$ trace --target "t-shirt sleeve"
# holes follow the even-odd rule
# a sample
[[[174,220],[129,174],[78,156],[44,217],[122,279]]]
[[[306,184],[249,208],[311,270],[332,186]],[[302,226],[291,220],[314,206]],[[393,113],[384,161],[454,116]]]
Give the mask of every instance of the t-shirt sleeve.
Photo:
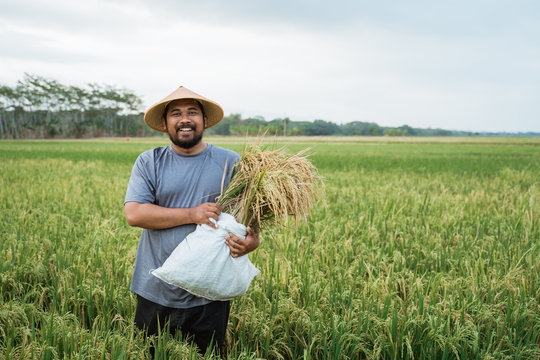
[[[124,204],[128,202],[149,203],[155,203],[156,195],[155,185],[156,183],[153,159],[151,152],[141,154],[137,159],[133,167],[126,193]]]
[[[230,178],[232,178],[236,172],[237,170],[237,166],[240,160],[240,156],[238,154],[234,153],[232,159],[229,164],[228,167],[229,167],[228,172],[230,174]]]

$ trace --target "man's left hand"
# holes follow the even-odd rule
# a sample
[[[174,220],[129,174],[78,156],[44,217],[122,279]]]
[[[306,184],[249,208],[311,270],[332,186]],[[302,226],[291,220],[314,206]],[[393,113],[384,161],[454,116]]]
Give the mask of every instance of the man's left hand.
[[[242,256],[256,249],[259,245],[259,234],[249,227],[247,227],[247,233],[245,239],[243,239],[235,235],[231,232],[228,236],[225,237],[227,245],[229,246],[231,255],[234,258]]]

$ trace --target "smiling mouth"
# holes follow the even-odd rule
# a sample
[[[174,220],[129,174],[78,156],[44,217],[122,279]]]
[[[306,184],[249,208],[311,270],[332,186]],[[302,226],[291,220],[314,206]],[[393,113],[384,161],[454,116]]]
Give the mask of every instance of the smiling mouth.
[[[194,129],[190,127],[184,127],[179,129],[176,131],[183,134],[187,134],[190,133],[194,131]]]

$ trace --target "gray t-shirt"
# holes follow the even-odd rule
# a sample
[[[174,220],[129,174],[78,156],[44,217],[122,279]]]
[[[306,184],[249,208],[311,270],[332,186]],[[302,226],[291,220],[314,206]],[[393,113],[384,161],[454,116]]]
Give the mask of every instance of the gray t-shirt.
[[[129,182],[124,203],[128,202],[149,203],[169,208],[191,208],[205,202],[215,202],[216,197],[220,194],[222,179],[224,179],[224,189],[227,185],[234,165],[239,159],[239,155],[232,151],[208,144],[202,152],[192,155],[184,155],[177,152],[170,146],[157,148],[143,152],[135,162]],[[182,289],[168,284],[151,275],[150,271],[161,266],[178,244],[197,227],[194,223],[160,230],[143,229],[139,243],[131,286],[131,290],[149,300],[164,306],[179,308],[188,308],[206,304],[211,301],[190,294]]]

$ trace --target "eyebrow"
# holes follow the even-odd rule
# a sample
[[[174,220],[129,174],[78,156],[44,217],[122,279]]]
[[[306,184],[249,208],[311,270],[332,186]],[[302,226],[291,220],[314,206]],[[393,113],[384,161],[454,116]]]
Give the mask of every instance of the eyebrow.
[[[193,106],[191,106],[186,109],[188,110],[195,110],[200,111],[197,107]],[[181,111],[181,109],[179,108],[173,108],[169,111],[172,112],[177,111]]]

